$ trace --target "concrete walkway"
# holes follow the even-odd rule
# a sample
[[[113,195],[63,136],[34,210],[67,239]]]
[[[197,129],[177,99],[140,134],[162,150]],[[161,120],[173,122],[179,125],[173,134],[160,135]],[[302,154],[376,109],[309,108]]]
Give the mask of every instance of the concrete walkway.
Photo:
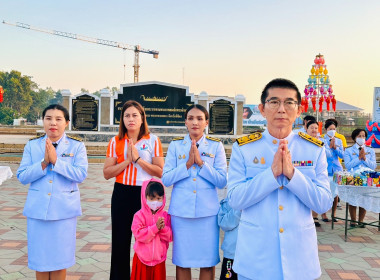
[[[83,216],[78,218],[76,264],[68,270],[68,279],[72,280],[93,279],[109,279],[111,230],[110,229],[110,200],[112,192],[113,180],[107,181],[102,176],[103,164],[90,164],[88,177],[80,187],[82,200]],[[322,223],[322,227],[318,229],[319,255],[322,268],[322,279],[375,279],[380,280],[380,232],[375,228],[360,228],[349,231],[349,241],[344,243],[344,229],[343,222],[336,223],[335,229],[331,231],[331,223]],[[4,182],[0,187],[0,279],[35,279],[35,272],[27,268],[26,218],[21,214],[26,197],[27,187],[20,184],[15,176],[18,164],[10,164],[14,177]],[[166,263],[168,279],[175,279],[175,268],[171,260],[171,245]],[[367,212],[366,221],[373,221],[379,216],[375,213]],[[193,278],[197,279],[200,271],[194,268]],[[338,216],[344,217],[344,206],[342,210],[338,210]],[[220,275],[220,263],[216,271],[217,280]],[[171,189],[167,189],[169,200]],[[220,196],[226,192],[221,191]]]

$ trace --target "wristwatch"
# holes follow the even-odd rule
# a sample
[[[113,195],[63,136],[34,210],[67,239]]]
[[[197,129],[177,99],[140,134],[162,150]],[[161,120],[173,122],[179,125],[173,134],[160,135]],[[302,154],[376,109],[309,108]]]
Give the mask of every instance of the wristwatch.
[[[202,163],[199,167],[200,167],[201,170],[204,165],[205,163],[203,160]]]
[[[42,163],[47,166],[50,164],[44,160],[46,159],[42,159],[41,162]]]

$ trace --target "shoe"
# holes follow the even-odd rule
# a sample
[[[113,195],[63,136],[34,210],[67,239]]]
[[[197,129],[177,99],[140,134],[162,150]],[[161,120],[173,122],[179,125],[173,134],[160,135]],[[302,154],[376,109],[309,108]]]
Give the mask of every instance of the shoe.
[[[367,227],[366,226],[365,224],[359,222],[358,227],[363,228]]]
[[[351,228],[356,227],[356,224],[354,223],[350,223],[350,227],[353,227]]]
[[[338,202],[337,207],[338,209],[342,209],[342,207],[340,203],[341,202]]]
[[[338,222],[338,220],[334,218],[333,221],[334,219],[334,223],[337,222]]]
[[[323,222],[329,222],[331,221],[327,218],[322,219]]]
[[[316,227],[321,227],[321,224],[317,221],[314,222],[315,226]]]

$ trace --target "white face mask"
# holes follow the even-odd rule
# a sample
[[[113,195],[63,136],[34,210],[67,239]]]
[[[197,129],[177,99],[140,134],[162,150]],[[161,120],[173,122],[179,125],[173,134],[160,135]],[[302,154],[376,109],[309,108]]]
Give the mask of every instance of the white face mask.
[[[331,138],[333,138],[335,136],[336,130],[329,130],[328,132],[327,130],[327,135]]]
[[[157,201],[152,201],[147,199],[147,204],[151,210],[155,211],[160,208],[163,204],[163,202]]]
[[[356,142],[359,146],[363,146],[365,143],[365,139],[363,138],[356,138]]]

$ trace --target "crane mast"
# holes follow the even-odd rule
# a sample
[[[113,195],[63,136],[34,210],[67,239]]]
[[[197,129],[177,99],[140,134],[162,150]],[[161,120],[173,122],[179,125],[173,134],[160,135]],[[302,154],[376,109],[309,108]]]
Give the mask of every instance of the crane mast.
[[[159,51],[141,48],[139,45],[132,45],[124,43],[108,40],[90,37],[68,32],[53,30],[46,29],[32,26],[28,24],[19,22],[15,23],[5,22],[7,21],[3,20],[3,24],[5,24],[17,27],[31,30],[44,33],[63,37],[82,41],[92,43],[113,47],[118,48],[125,50],[130,50],[134,51],[134,83],[137,83],[139,80],[139,67],[140,69],[139,60],[139,54],[142,53],[152,54],[154,59],[158,59]]]

